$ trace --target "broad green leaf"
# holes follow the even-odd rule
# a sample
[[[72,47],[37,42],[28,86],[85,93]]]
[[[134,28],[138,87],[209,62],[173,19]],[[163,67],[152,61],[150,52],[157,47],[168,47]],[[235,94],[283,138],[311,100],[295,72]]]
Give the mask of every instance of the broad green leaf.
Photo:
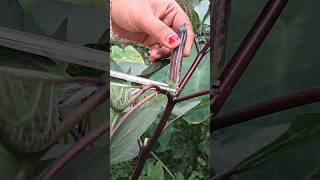
[[[24,28],[24,19],[23,10],[21,6],[17,0],[9,0],[7,1],[1,1],[0,4],[0,26],[4,26],[10,28],[18,30],[23,30]]]
[[[34,152],[42,150],[48,146],[52,142],[56,126],[58,122],[58,115],[57,88],[55,82],[50,82],[51,79],[57,79],[58,76],[46,73],[28,70],[15,69],[13,68],[0,67],[0,84],[1,104],[0,115],[1,113],[0,122],[0,138],[13,149],[22,152]]]
[[[68,37],[67,39],[68,22],[68,19],[66,18],[58,28],[56,31],[51,37],[52,38],[64,41],[67,41]]]
[[[190,124],[198,124],[206,121],[209,119],[210,109],[209,110],[210,103],[210,97],[204,97],[199,100],[201,100],[199,104],[195,107],[193,108],[184,115],[184,120]]]
[[[138,51],[132,46],[129,45],[124,48],[120,48],[119,46],[112,46],[111,49],[111,58],[116,62],[119,64],[119,63],[128,62],[140,64],[144,64],[144,61],[142,57]]]
[[[246,158],[257,151],[259,149],[267,145],[271,142],[277,138],[287,130],[290,124],[282,124],[280,125],[276,125],[264,127],[257,127],[245,125],[242,125],[238,127],[231,127],[215,132],[211,133],[210,143],[213,148],[213,151],[210,151],[212,159],[210,162],[216,173],[218,174],[222,172],[233,168],[234,167]],[[237,149],[237,151],[234,150]]]
[[[185,179],[182,173],[180,171],[176,173],[175,174],[175,180],[185,180]]]
[[[108,29],[108,23],[109,25],[107,10],[93,6],[88,6],[78,5],[71,3],[60,1],[39,1],[32,5],[31,13],[33,16],[35,21],[38,25],[46,34],[51,35],[55,33],[65,19],[68,19],[68,28],[67,32],[68,42],[76,43],[81,45],[91,43],[96,43],[104,32]]]
[[[119,163],[121,162],[130,160],[136,157],[139,153],[139,145],[136,143],[132,143],[134,144],[131,144],[128,148],[115,158],[113,160],[113,164]]]
[[[176,1],[184,11],[185,11],[189,18],[193,26],[194,33],[195,32],[196,32],[200,26],[201,22],[200,23],[199,17],[195,10],[194,10],[192,6],[188,0],[176,0]]]
[[[11,179],[15,179],[16,176],[20,169],[20,163],[17,157],[12,153],[6,149],[0,144],[0,173],[1,179],[6,179],[10,180]]]
[[[146,78],[148,78],[161,69],[167,66],[170,62],[170,60],[168,59],[164,59],[166,60],[162,60],[157,62],[150,65],[145,69],[143,71],[139,76]]]
[[[164,171],[160,161],[157,161],[155,165],[152,163],[148,163],[147,166],[147,174],[146,176],[142,176],[138,179],[141,180],[153,180],[155,179],[160,180],[164,180]]]
[[[122,62],[124,63],[119,63],[120,66],[122,70],[128,74],[135,75],[139,75],[148,67],[147,65],[134,63],[128,62]]]
[[[317,167],[312,173],[307,176],[304,180],[319,180],[320,178],[320,167]]]
[[[52,180],[70,179],[81,180],[103,180],[108,179],[109,175],[108,167],[109,165],[109,149],[107,145],[101,146],[87,149],[81,152],[73,159],[61,170],[54,176]],[[53,158],[52,160],[44,160],[39,162],[35,173],[39,173],[45,166],[48,162],[52,162]]]
[[[319,137],[320,135],[320,113],[306,113],[308,114],[303,114],[297,117],[290,126],[286,132],[269,144],[265,146],[241,162],[233,168],[236,172],[240,172],[248,170],[266,163],[274,159],[279,156],[283,152],[295,148],[311,141]]]
[[[199,105],[200,101],[193,101],[195,102],[190,102],[186,103],[183,105],[179,105],[179,104],[175,106],[172,112],[173,113],[179,118],[180,118],[191,110],[198,105]]]
[[[111,153],[111,164],[114,164],[116,159],[120,156],[122,152],[126,151],[132,144],[137,142],[137,140],[148,128],[156,118],[158,114],[159,114],[164,103],[166,98],[162,95],[158,95],[158,96],[153,98],[147,102],[131,114],[126,120],[119,128],[111,138],[111,143],[110,147]]]

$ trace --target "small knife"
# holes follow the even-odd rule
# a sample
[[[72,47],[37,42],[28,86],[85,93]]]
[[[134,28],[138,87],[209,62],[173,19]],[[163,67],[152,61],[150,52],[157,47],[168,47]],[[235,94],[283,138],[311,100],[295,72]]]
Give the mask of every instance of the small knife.
[[[174,92],[177,90],[175,89],[170,88],[168,84],[151,80],[144,78],[133,75],[131,75],[124,73],[112,70],[110,70],[110,76],[115,78],[124,80],[128,81],[133,82],[144,85],[149,85],[153,84],[159,86],[161,89],[169,91]]]

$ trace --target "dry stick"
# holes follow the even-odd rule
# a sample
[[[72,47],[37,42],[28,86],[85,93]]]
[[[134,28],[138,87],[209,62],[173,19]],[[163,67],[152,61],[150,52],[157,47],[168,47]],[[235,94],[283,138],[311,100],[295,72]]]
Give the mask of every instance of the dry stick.
[[[243,122],[259,117],[292,108],[320,101],[320,86],[317,87],[297,92],[284,96],[279,97],[269,100],[256,104],[244,107],[234,111],[225,114],[219,115],[211,120],[211,130],[213,131],[230,126]]]
[[[75,124],[79,122],[82,118],[98,106],[107,100],[108,93],[106,92],[109,90],[109,86],[105,86],[101,88],[96,92],[96,93],[87,99],[84,103],[79,106],[77,110],[67,117],[65,119],[62,123],[57,129],[55,138],[54,139],[53,143],[57,143],[74,125]]]
[[[219,114],[218,113],[231,92],[255,54],[275,23],[286,4],[288,0],[268,0],[264,8],[253,26],[245,38],[236,52],[231,59],[221,76],[222,83],[219,89],[219,94],[213,97],[212,104],[212,110],[215,114]]]
[[[81,151],[85,149],[88,146],[94,141],[100,137],[109,130],[109,122],[107,121],[103,121],[97,128],[92,130],[90,133],[85,136],[79,141],[78,141],[54,161],[51,165],[41,172],[38,179],[41,180],[49,180],[71,160]]]

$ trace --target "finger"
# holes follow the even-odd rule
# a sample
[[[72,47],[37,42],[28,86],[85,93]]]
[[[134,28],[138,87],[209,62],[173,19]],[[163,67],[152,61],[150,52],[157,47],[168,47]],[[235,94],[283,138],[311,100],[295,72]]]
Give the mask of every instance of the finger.
[[[153,63],[157,61],[158,60],[166,58],[170,56],[170,55],[173,51],[173,50],[163,46],[162,47],[158,44],[153,46],[152,46],[150,50],[150,62]]]
[[[112,31],[119,35],[120,37],[133,41],[140,43],[143,43],[147,37],[147,34],[140,32],[130,32],[125,30],[116,24],[112,22]]]
[[[178,47],[180,43],[180,40],[175,31],[168,26],[151,13],[147,13],[143,16],[146,16],[140,22],[140,26],[143,32],[145,32],[153,38],[155,39],[162,45],[172,49]]]

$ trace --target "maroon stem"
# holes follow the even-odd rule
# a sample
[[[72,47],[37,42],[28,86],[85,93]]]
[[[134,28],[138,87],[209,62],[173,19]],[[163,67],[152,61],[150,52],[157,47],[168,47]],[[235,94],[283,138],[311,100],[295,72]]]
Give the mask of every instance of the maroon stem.
[[[288,109],[320,101],[320,86],[314,88],[305,90],[287,95],[275,98],[267,101],[252,105],[247,106],[231,112],[225,114],[219,115],[211,119],[211,131],[213,131],[230,126],[250,120],[259,117]]]
[[[211,30],[212,38],[211,51],[211,55],[212,63],[210,64],[215,65],[219,67],[213,69],[221,70],[223,68],[225,61],[226,39],[227,35],[228,23],[230,12],[230,8],[231,0],[216,0],[211,4],[212,12],[213,10],[213,14],[211,17],[211,25],[212,23]],[[213,52],[214,49],[214,54]],[[215,72],[218,73],[220,72]]]
[[[139,176],[141,173],[145,163],[149,156],[152,149],[155,145],[157,143],[158,139],[160,136],[173,109],[175,105],[175,104],[172,98],[168,96],[168,100],[163,116],[162,116],[158,125],[153,135],[147,145],[140,151],[139,158],[133,173],[131,180],[136,180],[140,177]]]
[[[212,109],[213,113],[218,114],[221,108],[233,89],[235,85],[238,81],[246,68],[252,59],[264,40],[268,34],[284,8],[288,0],[268,0],[264,8],[253,26],[245,38],[236,52],[233,56],[225,69],[222,73],[221,78],[222,83],[219,89],[220,93],[213,97],[212,104]]]
[[[49,180],[71,160],[81,151],[85,149],[88,146],[94,141],[100,137],[109,130],[109,121],[105,121],[99,125],[99,127],[93,130],[87,135],[83,137],[80,141],[78,141],[65,152],[59,157],[48,167],[43,171],[41,173],[38,179],[39,180]]]
[[[209,95],[210,94],[210,90],[205,90],[201,91],[197,93],[192,94],[179,98],[175,99],[174,101],[177,103],[191,99],[197,97],[205,95]]]
[[[190,79],[192,75],[200,63],[203,58],[206,54],[206,53],[210,46],[210,41],[208,41],[204,47],[198,54],[195,60],[188,71],[187,72],[185,76],[179,84],[178,86],[179,88],[176,93],[175,97],[178,97],[183,90],[186,85]]]

